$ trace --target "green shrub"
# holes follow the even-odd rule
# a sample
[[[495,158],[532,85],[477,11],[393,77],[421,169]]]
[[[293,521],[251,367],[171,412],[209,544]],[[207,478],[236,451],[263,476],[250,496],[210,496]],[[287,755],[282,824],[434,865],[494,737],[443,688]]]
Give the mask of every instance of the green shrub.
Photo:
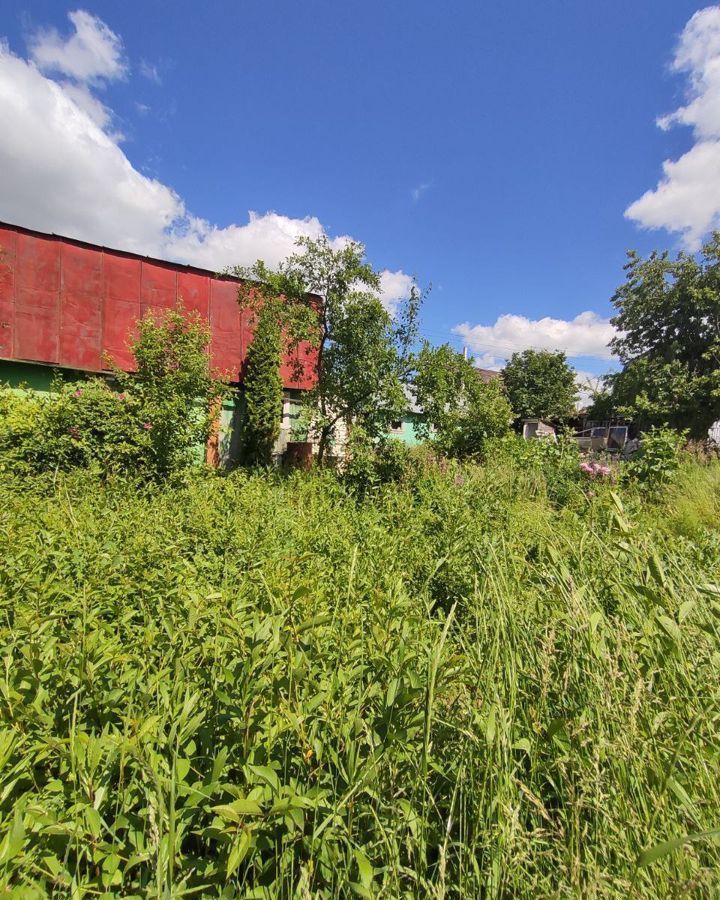
[[[350,434],[348,460],[342,472],[342,479],[350,488],[361,496],[384,484],[402,482],[411,476],[415,469],[413,452],[399,439],[387,438],[378,441],[370,437],[361,426],[354,426]]]
[[[134,472],[143,467],[145,458],[151,453],[151,443],[141,424],[142,414],[137,399],[128,394],[116,392],[103,379],[97,378],[72,383],[57,379],[53,382],[51,395],[45,396],[13,391],[6,388],[2,390],[3,425],[0,431],[0,451],[8,463],[34,471],[70,469],[76,467],[94,467],[107,472]]]
[[[556,441],[548,438],[526,440],[516,434],[509,434],[488,444],[485,453],[485,459],[489,464],[501,467],[509,463],[517,472],[526,472],[532,480],[535,491],[544,491],[551,502],[560,506],[582,504],[585,496],[583,490],[585,485],[580,468],[581,459],[577,444],[571,437],[561,434]]]
[[[37,395],[24,391],[15,390],[0,383],[0,467],[13,469],[21,465],[27,448],[32,443],[34,434],[39,433],[38,425],[43,415],[43,402]]]
[[[188,467],[204,456],[204,447],[209,437],[218,403],[227,392],[226,385],[212,373],[208,351],[210,332],[207,323],[196,313],[167,311],[160,315],[146,314],[138,324],[138,335],[130,342],[137,369],[132,374],[115,369],[115,377],[122,390],[137,399],[141,430],[148,431],[150,452],[144,460],[144,468],[153,476],[164,476]]]
[[[687,439],[687,431],[679,432],[669,428],[654,427],[641,436],[640,448],[631,459],[626,467],[627,476],[635,481],[646,491],[655,492],[670,482],[680,466],[680,453]]]
[[[139,324],[139,335],[132,345],[137,367],[134,373],[114,372],[115,386],[99,377],[71,383],[57,377],[48,396],[0,387],[0,453],[7,467],[24,468],[36,472],[90,467],[106,473],[121,473],[159,477],[181,470],[197,459],[210,432],[210,411],[215,400],[223,394],[223,386],[210,373],[207,351],[208,332],[198,319],[170,311],[160,319],[147,315]]]

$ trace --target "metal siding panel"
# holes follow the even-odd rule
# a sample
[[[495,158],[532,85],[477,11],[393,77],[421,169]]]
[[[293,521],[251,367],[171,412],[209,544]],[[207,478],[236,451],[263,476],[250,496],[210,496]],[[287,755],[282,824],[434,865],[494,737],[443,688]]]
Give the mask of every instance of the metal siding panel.
[[[0,357],[13,357],[13,342],[15,318],[14,312],[15,308],[14,302],[11,300],[0,299]]]
[[[103,269],[103,253],[70,244],[63,244],[62,249],[59,350],[60,363],[69,368],[98,371],[102,368],[102,317],[104,284]]]
[[[128,344],[129,336],[136,333],[137,322],[141,315],[140,303],[110,298],[105,298],[105,305],[104,326],[102,348],[116,365],[123,369],[130,370],[134,369],[134,360]]]
[[[99,307],[104,287],[103,268],[103,254],[90,249],[65,243],[62,247],[62,290],[64,294],[73,294],[93,295],[97,297]]]
[[[36,309],[49,309],[57,311],[59,307],[60,291],[47,291],[32,289],[28,289],[21,281],[17,284],[16,293],[16,305],[25,309],[31,310]]]
[[[186,272],[178,272],[177,281],[178,307],[182,306],[184,310],[197,312],[203,319],[208,320],[209,311],[210,281],[209,276]]]
[[[315,371],[318,355],[317,350],[313,345],[308,342],[300,342],[296,352],[296,356],[301,365],[301,374],[299,378],[294,378],[290,377],[286,383],[287,387],[306,390],[314,386],[315,382]]]
[[[143,314],[149,308],[159,310],[166,309],[175,309],[177,297],[177,272],[169,267],[143,260],[142,265],[141,300]]]
[[[22,234],[18,234],[16,248],[16,274],[18,286],[31,291],[40,291],[46,293],[59,293],[60,287],[60,254],[61,242],[57,240]]]
[[[18,304],[15,311],[15,356],[20,359],[52,363],[58,363],[58,307],[29,307]]]
[[[128,336],[135,331],[137,322],[141,315],[141,299],[142,261],[106,252],[104,256],[104,281],[105,287],[102,341],[102,354],[108,356],[114,364],[123,369],[130,370],[134,367],[134,360],[128,345]]]
[[[59,356],[61,365],[74,369],[98,371],[102,369],[102,297],[98,294],[88,294],[76,293],[63,295],[62,302],[59,347]]]
[[[241,313],[237,300],[237,287],[235,283],[214,278],[211,283],[210,297],[211,361],[216,372],[237,381],[243,362],[241,352],[242,330]]]
[[[16,233],[0,228],[0,302],[14,300],[15,292],[16,237]]]
[[[109,298],[118,299],[128,302],[134,302],[140,305],[141,287],[141,260],[105,252],[104,257],[104,268],[105,296]]]

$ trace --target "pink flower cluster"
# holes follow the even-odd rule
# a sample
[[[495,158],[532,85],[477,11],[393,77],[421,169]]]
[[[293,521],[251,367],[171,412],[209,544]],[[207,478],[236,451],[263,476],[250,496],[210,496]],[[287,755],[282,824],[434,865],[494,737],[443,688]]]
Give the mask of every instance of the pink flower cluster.
[[[586,462],[580,463],[580,470],[591,479],[595,479],[607,477],[611,474],[611,470],[609,466],[595,462],[590,463]]]

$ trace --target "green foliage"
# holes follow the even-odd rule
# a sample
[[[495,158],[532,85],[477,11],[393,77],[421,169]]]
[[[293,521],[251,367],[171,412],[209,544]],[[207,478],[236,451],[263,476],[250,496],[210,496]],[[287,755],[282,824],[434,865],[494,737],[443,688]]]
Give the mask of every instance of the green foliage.
[[[674,530],[673,497],[646,504],[628,487],[620,498],[603,492],[576,507],[548,503],[544,472],[566,448],[506,439],[484,467],[439,461],[360,500],[327,472],[283,479],[272,473],[202,476],[160,485],[98,480],[84,471],[32,478],[7,473],[0,481],[0,651],[3,661],[0,719],[0,887],[16,896],[473,897],[712,896],[717,883],[720,847],[712,837],[720,801],[717,737],[720,720],[720,532],[695,523],[693,540]],[[705,493],[720,485],[702,475]]]
[[[588,410],[588,417],[591,421],[600,422],[611,420],[616,416],[615,402],[613,396],[612,391],[603,386],[591,393],[591,404]]]
[[[416,322],[420,298],[417,291],[391,316],[380,302],[380,275],[364,259],[365,251],[362,243],[350,242],[335,250],[326,237],[316,239],[298,238],[299,251],[271,271],[261,260],[253,267],[233,270],[246,280],[239,290],[239,303],[249,307],[281,297],[285,330],[294,340],[309,339],[318,350],[316,369],[316,385],[304,398],[310,430],[318,440],[318,459],[321,463],[332,444],[338,422],[352,420],[372,436],[380,436],[403,411],[405,402],[402,386],[410,367],[411,349],[416,337]]]
[[[530,349],[519,353],[514,353],[501,373],[510,404],[517,418],[540,418],[555,422],[562,422],[573,414],[577,397],[576,377],[563,352],[538,351]]]
[[[137,396],[142,418],[142,428],[149,432],[151,453],[146,459],[146,467],[154,475],[163,476],[191,465],[197,459],[198,447],[203,448],[210,434],[215,407],[226,391],[225,384],[212,374],[208,349],[210,338],[209,326],[196,313],[167,311],[159,316],[148,313],[138,322],[138,335],[130,342],[137,370],[129,374],[115,369],[116,380],[123,390]]]
[[[414,472],[414,452],[400,440],[384,437],[378,440],[372,437],[360,426],[354,426],[350,434],[348,460],[342,471],[342,479],[353,491],[362,496],[385,484],[402,482]]]
[[[680,466],[680,453],[687,440],[687,432],[679,433],[669,428],[652,428],[641,436],[640,449],[635,453],[627,467],[628,476],[637,480],[647,491],[655,491],[669,483]]]
[[[280,433],[283,398],[283,385],[280,373],[282,342],[281,325],[272,305],[267,305],[258,313],[254,337],[247,354],[247,371],[244,380],[244,396],[246,409],[242,435],[244,461],[251,465],[269,465],[272,461],[272,451]]]
[[[720,415],[720,233],[716,233],[704,248],[700,258],[681,252],[674,261],[667,253],[653,253],[645,260],[634,252],[629,253],[626,282],[616,292],[612,300],[618,312],[611,321],[620,332],[611,345],[624,364],[623,370],[610,378],[614,401],[624,415],[634,419],[643,428],[667,424],[677,429],[688,429],[693,436],[705,437],[708,428]]]
[[[0,452],[6,466],[34,471],[61,470],[82,467],[109,473],[141,474],[152,477],[163,477],[192,463],[202,449],[210,430],[210,405],[223,394],[223,385],[211,376],[206,348],[209,334],[199,320],[170,311],[160,321],[147,315],[138,325],[138,335],[132,345],[136,366],[136,373],[114,372],[115,387],[100,377],[71,383],[56,379],[48,396],[0,387]]]
[[[714,531],[720,532],[720,465],[699,465],[685,458],[666,490],[668,507],[671,512],[673,527],[701,544],[704,534]]]
[[[507,432],[512,420],[512,413],[498,378],[485,383],[473,365],[448,345],[432,348],[426,341],[417,357],[414,387],[417,402],[423,411],[423,418],[418,422],[417,431],[425,439],[431,439],[434,446],[441,452],[456,459],[481,455],[486,441]]]
[[[149,429],[143,428],[145,411],[137,395],[115,391],[101,377],[77,382],[53,381],[51,396],[46,396],[0,387],[0,454],[6,466],[30,471],[67,470],[76,467],[90,467],[103,472],[141,472],[146,466],[145,460],[152,455],[152,444]]]
[[[500,465],[507,461],[537,484],[550,502],[559,506],[569,506],[576,509],[584,508],[586,499],[584,488],[585,484],[580,468],[581,458],[577,443],[570,436],[560,435],[556,441],[546,438],[526,440],[513,432],[499,439],[490,442],[486,449],[486,459]]]

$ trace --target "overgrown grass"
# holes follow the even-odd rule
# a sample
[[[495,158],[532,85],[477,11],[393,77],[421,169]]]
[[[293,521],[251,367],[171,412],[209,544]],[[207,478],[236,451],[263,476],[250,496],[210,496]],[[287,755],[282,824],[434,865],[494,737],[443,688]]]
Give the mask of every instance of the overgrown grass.
[[[2,732],[0,736],[0,883],[26,897],[54,895],[305,897],[713,896],[719,887],[720,846],[713,837],[694,837],[720,827],[720,537],[717,530],[718,468],[687,467],[685,483],[652,506],[628,493],[621,502],[605,486],[567,488],[560,506],[550,502],[541,473],[502,461],[487,467],[436,469],[357,501],[331,475],[199,477],[175,487],[148,488],[81,475],[0,483],[0,571]]]

